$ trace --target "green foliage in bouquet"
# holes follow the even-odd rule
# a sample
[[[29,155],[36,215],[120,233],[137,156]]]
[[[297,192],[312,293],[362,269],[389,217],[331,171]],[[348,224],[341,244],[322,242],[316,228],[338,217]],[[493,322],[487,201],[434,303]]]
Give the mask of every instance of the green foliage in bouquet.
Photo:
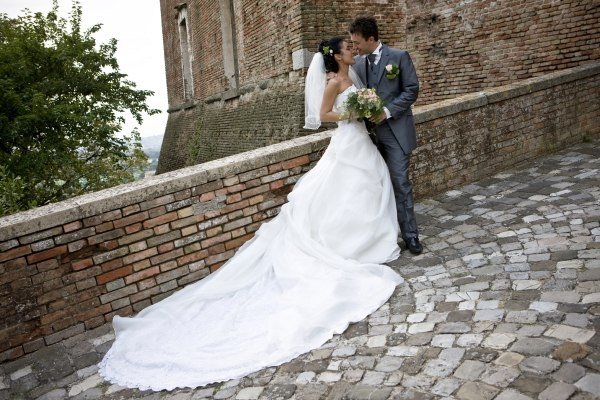
[[[350,93],[344,104],[347,111],[350,113],[359,117],[368,119],[383,112],[384,103],[375,90],[371,88],[363,88]]]

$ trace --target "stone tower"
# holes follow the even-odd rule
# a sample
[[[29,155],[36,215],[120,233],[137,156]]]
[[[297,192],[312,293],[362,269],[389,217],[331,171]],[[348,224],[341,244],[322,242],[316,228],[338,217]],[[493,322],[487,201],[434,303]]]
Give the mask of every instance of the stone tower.
[[[391,46],[407,49],[413,58],[422,88],[416,105],[423,105],[464,94],[600,59],[598,21],[600,17],[598,2],[575,0],[415,0],[368,0],[364,1],[286,0],[274,1],[260,0],[161,0],[161,7],[169,108],[169,116],[157,171],[161,173],[256,148],[310,133],[302,129],[304,108],[303,89],[305,71],[321,38],[346,35],[348,23],[357,15],[373,15],[378,19],[382,41]]]

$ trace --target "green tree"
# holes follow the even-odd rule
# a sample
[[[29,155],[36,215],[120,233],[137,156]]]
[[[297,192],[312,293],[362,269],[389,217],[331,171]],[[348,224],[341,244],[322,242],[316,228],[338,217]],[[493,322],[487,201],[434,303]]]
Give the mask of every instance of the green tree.
[[[6,14],[0,14],[0,216],[135,180],[134,174],[144,169],[147,159],[141,148],[139,131],[135,130],[128,136],[119,136],[127,111],[141,124],[143,114],[151,115],[160,112],[147,106],[146,101],[154,92],[136,89],[136,85],[120,72],[115,55],[118,43],[114,38],[107,43],[97,44],[93,36],[101,27],[100,23],[84,31],[81,27],[82,10],[79,2],[74,0],[69,19],[58,17],[58,2],[54,0],[52,10],[46,15],[25,10],[23,16],[8,18]]]

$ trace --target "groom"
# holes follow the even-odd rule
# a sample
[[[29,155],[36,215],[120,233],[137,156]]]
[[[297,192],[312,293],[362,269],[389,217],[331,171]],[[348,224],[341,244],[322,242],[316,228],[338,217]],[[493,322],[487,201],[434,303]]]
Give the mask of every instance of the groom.
[[[419,84],[415,69],[407,51],[390,48],[380,42],[376,20],[371,17],[358,17],[350,24],[349,31],[354,48],[358,51],[353,68],[367,87],[374,88],[386,104],[384,112],[370,119],[375,126],[376,139],[378,148],[388,166],[396,200],[398,220],[402,237],[411,253],[420,254],[423,249],[418,238],[418,231],[414,211],[412,185],[409,179],[409,161],[411,152],[416,146],[416,134],[411,107],[418,97]]]

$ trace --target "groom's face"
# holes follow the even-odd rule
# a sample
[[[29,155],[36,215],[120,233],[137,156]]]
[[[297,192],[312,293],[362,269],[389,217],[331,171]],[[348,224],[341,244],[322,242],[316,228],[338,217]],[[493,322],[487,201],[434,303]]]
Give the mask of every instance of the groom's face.
[[[377,47],[377,43],[372,36],[366,39],[360,34],[356,33],[352,33],[350,34],[353,47],[354,51],[355,51],[360,55],[366,55],[372,53]]]

